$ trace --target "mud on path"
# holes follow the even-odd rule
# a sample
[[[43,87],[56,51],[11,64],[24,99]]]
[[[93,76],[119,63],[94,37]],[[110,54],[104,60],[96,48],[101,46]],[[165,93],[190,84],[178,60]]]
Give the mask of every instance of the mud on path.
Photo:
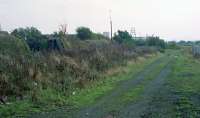
[[[74,113],[67,113],[65,109],[60,109],[56,111],[50,113],[40,114],[33,116],[35,118],[152,118],[157,117],[161,118],[165,116],[167,118],[168,118],[174,114],[170,114],[172,106],[171,105],[170,94],[167,88],[167,86],[165,86],[165,78],[170,74],[171,68],[171,59],[166,59],[166,57],[162,57],[156,61],[146,67],[143,71],[139,73],[135,76],[128,80],[123,81],[119,83],[118,87],[103,97],[98,100],[95,104],[88,106],[85,107],[73,112]],[[156,70],[160,64],[165,64],[154,78],[145,85],[144,90],[140,95],[140,99],[135,102],[131,102],[125,105],[126,104],[121,104],[119,101],[120,96],[121,96],[132,89],[141,84],[147,79],[152,72],[156,71]]]

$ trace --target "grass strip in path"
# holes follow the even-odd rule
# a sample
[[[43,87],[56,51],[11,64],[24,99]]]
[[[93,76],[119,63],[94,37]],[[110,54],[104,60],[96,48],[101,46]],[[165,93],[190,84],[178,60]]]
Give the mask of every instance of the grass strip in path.
[[[165,80],[169,75],[171,71],[170,64],[168,64],[163,67],[165,68],[159,68],[162,70],[158,73],[160,74],[152,74],[158,76],[151,76],[155,78],[153,79],[147,80],[148,82],[144,84],[141,97],[137,101],[132,103],[133,104],[128,104],[127,107],[121,109],[120,113],[118,113],[117,118],[134,118],[147,117],[151,117],[151,114],[147,114],[146,115],[147,111],[154,110],[155,113],[156,111],[156,110],[160,111],[160,108],[156,108],[147,110],[148,108],[152,108],[153,107],[149,106],[151,102],[155,99],[155,97],[158,93],[160,89],[164,86]],[[156,118],[155,116],[151,118]]]
[[[127,80],[122,81],[111,91],[103,97],[100,99],[94,104],[90,106],[86,107],[84,107],[78,112],[69,118],[73,117],[71,118],[100,118],[112,110],[121,105],[122,105],[121,102],[118,101],[118,98],[131,89],[135,87],[144,81],[148,77],[150,73],[154,71],[161,65],[165,63],[166,63],[167,59],[166,61],[165,57],[162,57],[158,59],[144,68],[141,72],[138,73],[133,76],[133,75]]]

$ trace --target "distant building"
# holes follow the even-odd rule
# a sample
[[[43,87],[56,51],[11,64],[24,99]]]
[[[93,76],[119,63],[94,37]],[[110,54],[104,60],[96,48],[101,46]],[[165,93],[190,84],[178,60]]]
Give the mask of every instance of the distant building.
[[[110,38],[110,32],[103,32],[103,35],[108,38]]]

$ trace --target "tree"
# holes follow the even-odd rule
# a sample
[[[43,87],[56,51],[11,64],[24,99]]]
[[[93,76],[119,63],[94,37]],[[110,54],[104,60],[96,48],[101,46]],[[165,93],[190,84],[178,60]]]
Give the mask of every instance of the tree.
[[[13,32],[11,34],[19,38],[20,38],[27,40],[25,39],[29,40],[27,39],[37,38],[41,38],[42,36],[42,34],[37,28],[33,27],[28,27],[26,28],[20,28],[13,30]]]
[[[93,35],[93,33],[89,28],[85,27],[80,27],[76,30],[77,34],[77,37],[82,40],[91,39]]]
[[[127,31],[122,31],[118,30],[117,34],[116,32],[113,39],[117,42],[121,44],[121,43],[125,43],[130,41],[133,40],[132,35],[131,37],[131,33],[130,35]]]
[[[34,51],[38,51],[44,48],[45,48],[46,44],[46,41],[44,40],[45,38],[42,34],[37,28],[33,27],[29,27],[25,28],[20,28],[13,30],[13,32],[11,34],[16,37],[22,39],[24,39],[27,43],[29,45],[30,49]]]
[[[150,46],[155,46],[160,48],[164,48],[162,49],[166,48],[166,44],[164,40],[162,40],[158,37],[150,36],[151,37],[147,37],[147,45]]]
[[[178,44],[175,41],[170,41],[167,43],[167,48],[169,48],[169,49],[179,49],[179,47]],[[185,44],[183,44],[184,46]],[[184,43],[184,41],[183,42]],[[182,41],[181,41],[182,42]],[[180,45],[180,44],[179,45]],[[182,45],[182,44],[181,44]]]

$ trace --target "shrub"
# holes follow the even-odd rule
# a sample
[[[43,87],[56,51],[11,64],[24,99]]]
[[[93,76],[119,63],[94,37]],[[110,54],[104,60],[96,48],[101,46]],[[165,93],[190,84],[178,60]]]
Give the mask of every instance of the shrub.
[[[149,46],[153,46],[164,49],[166,48],[166,44],[164,40],[162,40],[158,37],[150,36],[152,37],[147,37],[147,45]]]
[[[84,27],[79,27],[76,31],[77,33],[77,37],[82,40],[91,39],[93,35],[92,31],[88,28]]]
[[[20,39],[24,39],[27,43],[28,44],[30,49],[33,51],[39,51],[44,49],[47,48],[47,41],[45,36],[43,36],[41,32],[37,29],[33,27],[26,27],[28,28],[23,29],[25,28],[20,28],[13,30],[11,34],[16,37]]]
[[[122,31],[118,30],[117,34],[116,32],[113,38],[115,41],[121,44],[122,43],[131,42],[129,41],[133,40],[132,36],[126,31]]]

